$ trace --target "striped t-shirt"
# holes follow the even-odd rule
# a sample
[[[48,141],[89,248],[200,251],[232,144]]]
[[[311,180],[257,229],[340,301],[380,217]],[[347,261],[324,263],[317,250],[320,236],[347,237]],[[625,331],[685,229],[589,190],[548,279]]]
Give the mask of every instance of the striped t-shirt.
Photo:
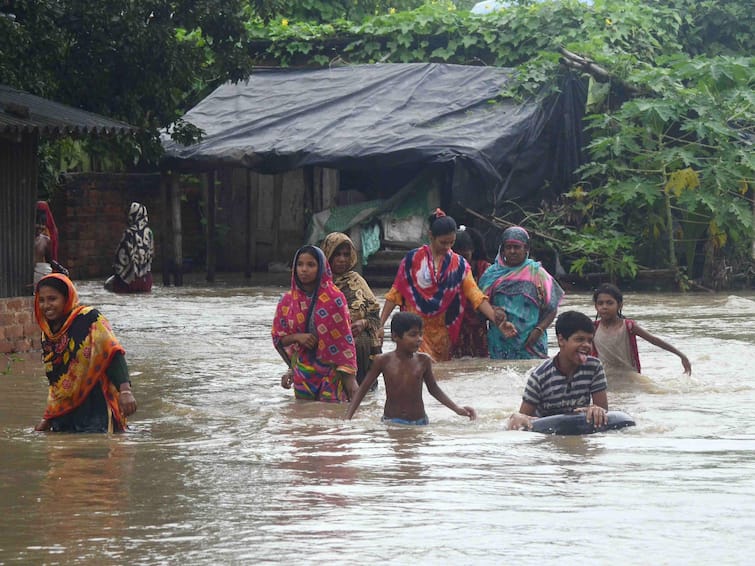
[[[578,367],[571,379],[567,379],[556,366],[553,358],[549,359],[534,370],[529,377],[523,397],[524,401],[536,406],[536,416],[540,417],[573,412],[577,408],[589,406],[591,402],[591,395],[607,389],[607,383],[603,366],[600,360],[596,357],[588,356],[586,362]]]

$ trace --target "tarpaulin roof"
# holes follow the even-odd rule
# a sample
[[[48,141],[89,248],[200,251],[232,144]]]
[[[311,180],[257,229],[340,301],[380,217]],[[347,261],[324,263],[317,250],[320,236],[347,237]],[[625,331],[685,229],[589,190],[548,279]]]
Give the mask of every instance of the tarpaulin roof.
[[[426,63],[345,66],[312,70],[257,70],[245,82],[223,84],[182,118],[205,132],[202,142],[186,147],[164,138],[165,166],[187,169],[226,166],[246,167],[262,173],[276,173],[312,165],[342,169],[364,170],[446,163],[465,167],[470,186],[461,190],[485,191],[499,197],[508,191],[506,198],[544,187],[558,188],[559,162],[564,155],[577,156],[579,139],[573,123],[564,132],[564,122],[580,121],[581,111],[558,112],[562,95],[545,102],[518,103],[499,97],[514,71],[505,68]],[[576,165],[573,161],[564,164],[570,173]]]
[[[44,135],[62,135],[130,133],[138,131],[137,128],[126,123],[59,103],[4,85],[0,84],[0,133],[27,133],[38,132]]]

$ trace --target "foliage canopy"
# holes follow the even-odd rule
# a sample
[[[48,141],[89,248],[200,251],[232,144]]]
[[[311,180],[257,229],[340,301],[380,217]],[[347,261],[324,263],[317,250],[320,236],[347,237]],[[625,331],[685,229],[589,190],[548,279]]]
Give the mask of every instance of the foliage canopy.
[[[682,285],[687,277],[722,286],[731,273],[752,273],[754,139],[753,90],[754,14],[750,2],[730,0],[576,0],[512,1],[505,9],[483,16],[470,14],[471,1],[420,0],[21,0],[0,5],[0,81],[56,100],[143,126],[147,134],[136,144],[119,148],[119,155],[130,155],[129,161],[154,159],[158,155],[157,132],[175,121],[218,83],[247,77],[254,65],[325,65],[354,63],[427,61],[518,67],[518,87],[501,95],[527,97],[555,88],[562,47],[584,56],[608,72],[607,83],[590,79],[588,130],[589,142],[580,182],[558,201],[528,208],[528,214],[512,206],[511,221],[526,221],[566,242],[559,249],[576,271],[605,270],[613,277],[633,277],[642,265],[678,269]]]

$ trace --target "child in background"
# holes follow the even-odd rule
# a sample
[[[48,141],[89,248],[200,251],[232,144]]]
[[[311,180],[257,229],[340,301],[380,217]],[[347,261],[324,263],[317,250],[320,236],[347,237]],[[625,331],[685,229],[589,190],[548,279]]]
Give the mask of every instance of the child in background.
[[[34,246],[34,261],[35,261],[33,282],[35,287],[43,277],[53,272],[51,265],[52,257],[52,241],[49,235],[49,231],[46,227],[46,217],[45,213],[38,210],[36,222]]]
[[[504,309],[493,309],[488,298],[479,288],[474,280],[469,265],[464,258],[452,251],[456,238],[457,226],[455,220],[438,208],[429,217],[429,243],[409,251],[401,262],[390,290],[386,295],[381,315],[380,329],[382,329],[397,305],[403,311],[414,312],[422,317],[424,326],[421,349],[432,356],[435,362],[450,360],[451,348],[456,341],[463,323],[464,299],[508,336],[514,334],[516,329],[507,321]]]
[[[485,358],[489,357],[487,339],[488,330],[486,319],[477,312],[463,296],[464,306],[464,317],[458,337],[451,350],[451,358],[460,358],[465,356]],[[471,267],[473,277],[476,283],[482,274],[486,271],[490,264],[485,255],[484,242],[480,233],[473,229],[462,225],[457,231],[453,251],[466,259]]]
[[[571,413],[585,413],[587,421],[598,427],[606,425],[608,406],[606,377],[600,360],[590,355],[593,347],[593,325],[588,316],[576,311],[566,311],[559,315],[555,327],[559,348],[559,352],[552,358],[544,362],[530,373],[519,411],[510,417],[508,429],[531,429],[534,418]]]
[[[290,369],[281,378],[281,387],[288,389],[293,385],[296,398],[328,402],[344,402],[353,396],[358,387],[356,382],[357,360],[350,324],[348,305],[343,293],[333,283],[331,269],[321,249],[307,244],[297,251],[293,263],[291,289],[282,296],[277,306],[272,331],[273,344]]]
[[[636,337],[639,336],[652,344],[675,354],[680,357],[685,373],[691,375],[691,365],[687,357],[675,347],[650,333],[642,328],[633,320],[625,318],[622,314],[623,296],[619,288],[614,285],[605,283],[601,285],[593,294],[593,300],[598,317],[595,322],[594,354],[600,358],[604,365],[608,375],[619,373],[641,373],[641,368]]]
[[[414,425],[429,425],[422,398],[422,389],[424,383],[432,396],[459,415],[469,417],[471,421],[476,418],[476,413],[472,407],[459,407],[442,391],[434,377],[432,370],[432,358],[427,354],[418,352],[423,337],[423,319],[416,314],[408,312],[398,312],[391,320],[391,331],[396,347],[394,351],[382,354],[376,357],[359,389],[352,400],[345,419],[351,419],[359,406],[365,395],[381,372],[385,381],[386,399],[382,421],[387,422]]]

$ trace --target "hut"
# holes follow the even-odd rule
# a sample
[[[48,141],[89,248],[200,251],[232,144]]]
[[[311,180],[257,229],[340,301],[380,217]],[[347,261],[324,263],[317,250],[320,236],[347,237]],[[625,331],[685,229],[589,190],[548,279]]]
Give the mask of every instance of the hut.
[[[169,219],[164,278],[172,271],[180,285],[182,258],[181,204],[186,178],[200,179],[204,219],[206,227],[208,280],[218,267],[247,273],[284,265],[298,246],[319,229],[311,221],[322,211],[340,227],[365,225],[415,199],[410,209],[425,209],[436,203],[453,213],[458,204],[495,214],[513,200],[540,199],[565,191],[581,158],[581,126],[586,90],[578,76],[565,73],[559,94],[522,103],[502,95],[514,74],[511,69],[431,63],[347,65],[322,69],[264,69],[253,72],[247,81],[223,84],[182,117],[183,122],[201,130],[201,140],[187,146],[165,137],[162,168]],[[384,245],[386,226],[380,226],[380,240]]]
[[[32,304],[32,289],[34,264],[35,206],[37,199],[38,159],[37,154],[40,140],[67,137],[100,136],[134,133],[136,129],[128,124],[48,100],[5,85],[0,86],[0,353],[21,352],[34,349],[40,333],[33,319]]]

